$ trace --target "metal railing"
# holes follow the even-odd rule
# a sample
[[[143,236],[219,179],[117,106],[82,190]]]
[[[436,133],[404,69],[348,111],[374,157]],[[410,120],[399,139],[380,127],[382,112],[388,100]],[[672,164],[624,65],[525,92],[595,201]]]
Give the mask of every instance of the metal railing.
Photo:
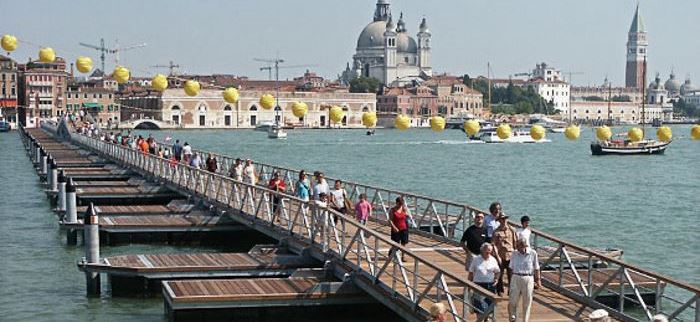
[[[231,178],[147,154],[127,147],[106,142],[80,135],[73,135],[73,141],[97,153],[150,176],[164,183],[174,185],[180,189],[227,209],[230,216],[253,227],[266,227],[275,231],[278,236],[289,236],[307,242],[329,258],[339,260],[365,278],[369,279],[378,287],[384,287],[396,296],[396,300],[424,314],[431,303],[446,301],[449,314],[455,322],[466,321],[472,310],[479,312],[482,320],[489,318],[496,320],[496,306],[504,299],[466,279],[448,272],[421,256],[392,241],[383,233],[373,230],[349,217],[311,202],[304,201],[293,196],[235,180]],[[472,306],[471,295],[489,299],[492,304],[483,312]],[[272,200],[280,197],[279,209],[275,213]],[[332,219],[336,215],[339,219],[337,225]],[[400,252],[407,262],[401,260]]]
[[[576,245],[540,231],[533,229],[531,239],[533,248],[538,251],[544,272],[542,284],[593,308],[604,308],[617,318],[630,321],[643,320],[650,320],[654,314],[665,314],[672,320],[684,321],[689,319],[700,322],[700,291],[699,287],[630,264],[588,248]],[[409,209],[410,223],[413,231],[457,246],[457,234],[465,230],[471,224],[475,213],[485,213],[476,207],[405,192],[342,180],[351,200],[356,199],[360,193],[365,193],[375,208],[373,221],[388,222],[390,208],[393,206],[392,199],[401,195],[405,200]],[[292,189],[299,170],[256,162],[256,171],[264,181],[275,172],[279,172]],[[234,162],[235,158],[214,153],[210,153],[217,158],[220,174],[228,173]],[[205,155],[210,152],[194,150]],[[285,198],[296,199],[285,193]],[[161,146],[172,146],[161,142]],[[514,228],[517,224],[509,222]]]

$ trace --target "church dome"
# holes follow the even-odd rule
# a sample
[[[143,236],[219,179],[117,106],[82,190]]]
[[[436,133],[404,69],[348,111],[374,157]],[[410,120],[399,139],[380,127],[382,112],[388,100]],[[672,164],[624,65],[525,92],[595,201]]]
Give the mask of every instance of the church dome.
[[[673,92],[679,92],[681,87],[681,82],[677,79],[676,79],[674,74],[672,73],[671,72],[669,79],[665,82],[664,86],[668,91]]]
[[[406,53],[411,53],[415,54],[418,52],[417,49],[417,44],[415,40],[406,33],[402,32],[397,35],[397,52]]]
[[[658,73],[654,81],[649,84],[649,89],[652,90],[665,90],[665,88],[663,84],[661,83],[661,79]]]
[[[681,95],[689,94],[697,91],[697,88],[692,84],[690,79],[686,79],[686,80],[682,86],[680,87],[680,91]]]
[[[366,26],[361,33],[358,39],[357,46],[358,49],[365,48],[379,47],[383,47],[385,42],[384,33],[386,30],[387,23],[384,21],[374,21]]]

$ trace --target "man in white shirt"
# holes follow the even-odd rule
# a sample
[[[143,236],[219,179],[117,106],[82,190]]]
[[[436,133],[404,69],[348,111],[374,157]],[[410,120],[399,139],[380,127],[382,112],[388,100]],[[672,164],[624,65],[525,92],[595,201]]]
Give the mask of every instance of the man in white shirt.
[[[484,224],[487,230],[487,241],[491,243],[491,239],[493,236],[493,232],[497,229],[500,224],[497,219],[499,217],[502,210],[500,202],[494,202],[489,206],[490,214],[486,215],[484,219]]]
[[[531,233],[530,222],[530,218],[526,215],[520,218],[522,228],[518,228],[517,231],[517,236],[519,240],[523,240],[528,244],[526,245],[531,245],[530,240]]]
[[[325,179],[324,173],[320,172],[319,171],[316,175],[316,183],[313,188],[313,196],[314,200],[319,200],[320,193],[324,193],[326,196],[330,194],[330,189],[328,184]]]
[[[510,290],[508,309],[511,322],[517,321],[519,316],[522,316],[522,322],[529,322],[530,310],[532,301],[532,297],[535,286],[541,287],[540,270],[537,253],[533,249],[529,248],[527,243],[521,239],[516,242],[516,247],[517,251],[512,253],[512,255],[509,267],[513,273],[509,286]],[[518,314],[517,307],[520,302],[523,305],[520,314]]]
[[[474,257],[470,264],[469,269],[468,279],[474,282],[483,288],[492,292],[496,291],[496,285],[500,271],[499,265],[495,258],[491,254],[493,251],[493,246],[489,243],[483,243],[480,249],[480,256]],[[489,299],[479,295],[474,295],[472,301],[475,308],[479,310],[480,316],[491,305],[492,301]]]

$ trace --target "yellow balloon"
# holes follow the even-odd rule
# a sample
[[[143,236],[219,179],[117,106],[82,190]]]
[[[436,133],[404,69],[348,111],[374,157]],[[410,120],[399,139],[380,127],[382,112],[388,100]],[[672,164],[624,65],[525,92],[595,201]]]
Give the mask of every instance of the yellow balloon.
[[[76,67],[79,72],[84,73],[88,73],[92,70],[93,66],[93,62],[91,58],[89,57],[83,56],[79,56],[76,60]]]
[[[194,80],[187,80],[184,84],[183,88],[184,88],[185,93],[189,96],[194,96],[198,95],[199,92],[201,87],[199,82]]]
[[[268,109],[268,110],[273,108],[275,104],[275,98],[270,94],[265,94],[260,98],[259,102],[262,108],[264,109]]]
[[[406,130],[411,127],[411,122],[410,118],[404,115],[398,115],[395,120],[395,127],[400,130]]]
[[[293,101],[291,108],[292,108],[292,112],[295,117],[300,118],[304,117],[307,113],[308,111],[308,107],[306,103],[298,101],[294,102]]]
[[[501,140],[505,140],[509,138],[511,136],[512,132],[511,127],[507,124],[502,124],[497,127],[497,131],[496,131],[498,136]]]
[[[691,127],[691,136],[693,140],[700,140],[700,125],[695,125]]]
[[[637,142],[641,141],[644,137],[644,133],[643,130],[637,127],[632,127],[628,132],[628,138],[633,142]]]
[[[118,84],[122,84],[126,83],[129,79],[130,77],[130,73],[128,69],[122,66],[117,66],[114,70],[112,76],[114,77]]]
[[[364,112],[362,116],[362,124],[367,127],[370,128],[376,126],[377,121],[377,117],[375,112]]]
[[[344,116],[344,112],[341,107],[337,106],[332,106],[330,110],[330,120],[334,123],[340,123],[342,120]]]
[[[166,76],[162,74],[157,74],[157,75],[153,77],[151,87],[155,90],[160,92],[165,91],[168,87],[168,80]]]
[[[464,129],[466,133],[470,136],[475,136],[480,130],[480,125],[478,121],[474,120],[467,120],[464,124]]]
[[[540,125],[533,125],[530,130],[530,136],[536,141],[538,141],[546,137],[546,132],[545,128]]]
[[[234,104],[238,102],[239,98],[239,93],[237,89],[232,87],[229,87],[224,90],[223,94],[224,100],[228,103]]]
[[[430,126],[433,131],[438,132],[442,132],[445,128],[445,119],[439,116],[435,116],[430,119]]]
[[[41,62],[48,63],[54,62],[56,57],[55,51],[52,48],[48,47],[44,47],[39,50],[39,59]]]
[[[3,49],[8,52],[12,52],[13,51],[17,48],[18,44],[17,40],[15,36],[6,34],[7,35],[4,35],[0,41],[0,43]]]
[[[605,141],[609,140],[612,136],[612,132],[610,128],[606,126],[603,126],[596,129],[596,136],[599,140],[604,141]]]
[[[670,127],[667,126],[663,126],[658,128],[657,132],[657,136],[660,141],[669,142],[672,140],[672,131]]]
[[[569,125],[565,130],[565,132],[564,133],[566,138],[573,141],[578,139],[580,135],[580,129],[578,126],[574,125]]]

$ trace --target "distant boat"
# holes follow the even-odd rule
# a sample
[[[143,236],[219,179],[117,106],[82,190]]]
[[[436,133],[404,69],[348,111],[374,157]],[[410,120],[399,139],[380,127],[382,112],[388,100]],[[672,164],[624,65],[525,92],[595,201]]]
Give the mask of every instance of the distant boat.
[[[495,129],[493,130],[486,131],[478,135],[478,140],[482,141],[486,143],[550,143],[551,140],[544,138],[540,140],[534,140],[528,131],[522,129],[518,129],[514,130],[511,136],[505,140],[500,138],[497,133]]]
[[[620,140],[597,140],[592,142],[590,146],[592,155],[654,155],[663,154],[671,142],[672,141],[666,142],[641,138],[643,139],[635,143],[628,139]],[[643,129],[645,122],[645,100],[642,99],[641,112],[641,123],[643,132],[645,132]],[[643,79],[646,79],[646,59],[645,57],[643,73]],[[645,86],[641,86],[642,94],[642,98],[646,98],[645,91]]]
[[[0,132],[9,132],[11,129],[11,124],[3,120],[0,120]]]
[[[600,141],[592,142],[590,147],[593,155],[633,155],[656,154],[663,154],[670,143],[671,142],[662,142],[654,140],[644,140],[637,142],[632,142],[629,140],[610,140],[606,141]]]
[[[369,129],[366,131],[366,135],[371,136],[375,135],[375,129]]]
[[[275,139],[286,139],[287,137],[287,133],[283,128],[283,127],[276,123],[277,124],[274,124],[268,128],[268,138]]]
[[[255,130],[258,131],[262,131],[267,132],[274,124],[274,122],[270,121],[263,121],[256,125]]]

